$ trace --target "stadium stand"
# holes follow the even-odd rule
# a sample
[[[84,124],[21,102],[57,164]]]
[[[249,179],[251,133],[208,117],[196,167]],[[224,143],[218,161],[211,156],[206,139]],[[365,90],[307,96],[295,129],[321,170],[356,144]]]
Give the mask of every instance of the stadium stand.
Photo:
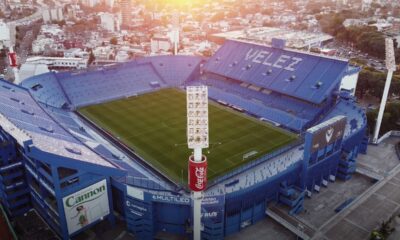
[[[73,138],[62,128],[49,117],[31,97],[27,91],[23,89],[19,89],[14,87],[10,87],[10,85],[4,82],[0,83],[3,87],[1,92],[0,90],[0,96],[2,100],[0,103],[0,112],[10,120],[14,122],[16,126],[29,132],[33,132],[47,136],[64,140],[76,143],[77,141]],[[7,92],[12,92],[12,95]],[[11,88],[5,91],[9,87]]]
[[[209,97],[218,102],[281,128],[290,129],[299,139],[242,164],[211,180],[205,195],[212,203],[202,209],[211,216],[204,223],[203,239],[221,239],[263,219],[269,205],[274,202],[288,206],[288,214],[296,214],[302,210],[304,197],[337,178],[348,180],[355,171],[357,155],[366,151],[368,140],[366,134],[367,123],[364,110],[358,106],[351,94],[338,91],[343,76],[357,72],[356,68],[350,68],[347,61],[291,50],[228,40],[210,59],[185,56],[160,56],[141,58],[125,63],[99,67],[82,71],[55,73],[48,73],[25,80],[21,87],[0,80],[0,175],[9,178],[5,181],[0,180],[0,194],[10,216],[20,216],[33,207],[39,215],[46,219],[56,234],[66,240],[98,222],[94,222],[73,233],[69,232],[63,202],[65,198],[102,181],[107,183],[109,212],[118,212],[127,221],[127,230],[135,234],[138,239],[152,239],[163,231],[180,237],[187,236],[191,229],[191,200],[185,184],[173,182],[131,148],[102,128],[82,116],[76,110],[82,107],[157,91],[164,88],[183,88],[190,85],[208,85]],[[324,128],[330,121],[345,127],[343,135],[321,144],[314,150],[313,137],[322,134],[321,140],[328,139]],[[113,221],[113,214],[101,216]]]
[[[22,86],[28,88],[34,97],[39,101],[45,104],[59,108],[65,106],[65,104],[69,104],[69,100],[62,89],[56,77],[55,73],[51,72],[29,78],[25,81],[23,81]]]
[[[171,58],[171,56],[158,56],[156,57],[141,58],[136,61],[139,63],[151,63],[154,68],[162,79],[171,87],[178,87],[184,84],[195,71],[194,71],[199,65],[202,60],[200,57],[180,56],[175,56]]]
[[[123,165],[125,170],[129,170],[129,176],[145,178],[144,175],[132,167],[127,168],[128,165],[124,164],[121,160],[116,159],[109,150],[100,145],[92,150],[100,155],[96,155],[93,151],[83,143],[89,138],[94,141],[88,134],[85,140],[83,137],[80,141],[70,133],[71,129],[78,131],[82,134],[86,134],[75,128],[79,127],[78,123],[72,118],[71,113],[64,110],[47,106],[43,108],[30,96],[29,92],[22,88],[17,87],[7,82],[1,81],[0,96],[1,100],[0,105],[0,115],[6,118],[30,137],[31,137],[37,146],[41,146],[44,150],[67,156],[72,156],[77,160],[90,162],[113,168],[117,166]],[[51,113],[51,116],[44,110],[45,109]],[[58,145],[59,149],[53,147]],[[58,120],[55,123],[54,119]]]
[[[278,123],[283,125],[292,130],[299,131],[303,128],[307,121],[294,115],[278,109],[266,106],[262,103],[253,101],[248,99],[245,99],[237,95],[231,93],[225,92],[216,88],[211,87],[209,90],[209,97],[218,101],[223,101],[228,102],[234,106],[244,109],[250,113],[260,118],[264,118],[269,120],[274,123]]]
[[[183,84],[191,75],[201,62],[201,58],[196,58],[184,56],[179,56],[171,59],[166,56],[161,56],[157,57],[145,58],[115,66],[103,67],[96,70],[87,72],[83,71],[77,72],[54,74],[56,73],[48,73],[31,78],[23,82],[22,86],[26,87],[41,103],[58,108],[65,107],[71,104],[73,108],[109,101],[123,97],[127,97],[151,91],[161,87],[177,87]]]
[[[295,164],[301,161],[303,157],[303,150],[298,147],[294,148],[261,164],[249,171],[244,172],[233,178],[236,180],[228,179],[221,184],[224,184],[226,193],[230,193],[248,188],[253,186],[259,183],[266,181],[274,176],[278,175],[287,170]],[[221,190],[215,187],[213,190],[218,192],[212,192],[209,194],[217,194]],[[234,184],[231,183],[234,182]]]
[[[347,68],[347,62],[335,59],[329,59],[325,57],[311,55],[299,52],[262,46],[241,42],[231,41],[227,41],[210,59],[205,65],[204,70],[213,73],[256,85],[261,87],[305,100],[316,104],[320,104],[329,97],[330,93],[339,83]]]
[[[356,133],[367,124],[367,119],[363,109],[356,105],[356,103],[352,100],[346,100],[342,99],[336,104],[335,108],[322,119],[321,122],[328,119],[332,118],[333,116],[342,115],[347,116],[348,118],[345,131],[345,137],[349,137],[354,133]]]
[[[93,104],[120,98],[144,93],[152,90],[153,88],[150,84],[150,82],[161,82],[160,78],[155,74],[150,65],[146,64],[140,65],[130,68],[124,68],[120,71],[116,71],[115,69],[106,69],[89,73],[73,74],[60,78],[59,81],[65,90],[70,99],[72,104],[77,107]]]
[[[217,100],[228,101],[234,100],[227,95],[234,95],[235,101],[231,104],[236,104],[246,110],[253,115],[267,119],[274,123],[278,123],[289,129],[296,131],[301,131],[306,125],[308,123],[312,122],[322,112],[324,108],[303,101],[299,99],[295,99],[285,95],[267,90],[250,84],[242,83],[233,80],[220,78],[217,80],[208,76],[204,76],[199,80],[189,84],[205,84],[209,86],[212,91],[211,95],[213,99]],[[276,114],[271,114],[272,111]]]

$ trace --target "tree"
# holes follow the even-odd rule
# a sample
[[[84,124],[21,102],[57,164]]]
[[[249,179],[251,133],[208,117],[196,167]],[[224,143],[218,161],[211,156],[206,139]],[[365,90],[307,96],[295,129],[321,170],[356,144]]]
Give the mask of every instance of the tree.
[[[88,62],[88,65],[91,65],[96,59],[93,53],[93,51],[90,51]]]
[[[212,22],[216,22],[219,21],[224,20],[225,16],[225,14],[223,12],[220,12],[216,13],[216,14],[212,16],[211,20]]]
[[[398,124],[400,120],[400,102],[391,102],[387,104],[386,103],[385,111],[383,116],[382,121],[380,132],[382,134],[392,130],[400,130],[400,125]],[[369,127],[370,134],[372,134],[375,126],[377,117],[378,115],[378,110],[380,109],[374,109],[367,112],[367,123]]]
[[[110,44],[115,45],[119,44],[118,43],[118,39],[115,37],[114,37],[110,39]]]
[[[227,13],[226,16],[228,18],[234,18],[238,17],[238,12],[232,11],[231,11]]]

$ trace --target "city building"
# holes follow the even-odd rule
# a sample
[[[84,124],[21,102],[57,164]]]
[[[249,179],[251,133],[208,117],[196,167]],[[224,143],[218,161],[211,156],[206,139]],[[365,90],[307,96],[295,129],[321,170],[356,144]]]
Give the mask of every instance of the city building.
[[[15,44],[15,40],[16,28],[14,24],[7,23],[1,20],[0,21],[0,49],[2,49],[4,47],[9,48],[9,47],[14,45]]]
[[[332,40],[334,38],[328,34],[320,33],[313,33],[300,31],[296,31],[276,28],[268,27],[261,27],[257,28],[253,28],[242,30],[213,34],[210,39],[221,44],[225,39],[242,40],[256,43],[263,44],[271,45],[274,38],[279,39],[283,39],[286,41],[287,47],[298,49],[308,49],[312,47],[319,47],[325,43]]]
[[[42,12],[42,17],[44,22],[47,23],[54,21],[60,21],[64,20],[63,11],[64,10],[60,7],[57,8],[47,9]]]
[[[122,20],[122,24],[123,28],[129,28],[132,22],[131,23],[132,15],[132,5],[131,0],[119,0],[119,5],[121,10]]]
[[[50,69],[85,69],[87,66],[87,62],[88,60],[83,58],[71,57],[70,58],[66,57],[45,57],[40,56],[36,57],[31,57],[26,60],[26,63],[30,64],[45,65]]]
[[[100,13],[100,19],[102,28],[103,28],[106,30],[111,32],[115,32],[120,30],[120,20],[118,16],[110,13]]]
[[[153,36],[155,37],[151,38],[151,52],[154,53],[164,52],[171,51],[173,47],[173,45],[170,38],[167,36]]]

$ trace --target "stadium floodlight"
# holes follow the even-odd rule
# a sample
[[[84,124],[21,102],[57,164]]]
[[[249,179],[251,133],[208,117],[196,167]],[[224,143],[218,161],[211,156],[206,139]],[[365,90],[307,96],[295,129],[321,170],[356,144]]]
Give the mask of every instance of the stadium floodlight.
[[[386,66],[388,72],[381,102],[377,119],[375,127],[373,139],[373,143],[377,144],[378,142],[379,133],[386,104],[389,91],[392,79],[393,73],[396,69],[394,50],[394,48],[393,39],[389,38],[386,38],[385,41],[386,64]]]
[[[195,86],[193,87],[187,87],[187,135],[188,145],[190,149],[203,148],[208,148],[209,143],[208,138],[208,92],[206,86]]]
[[[180,15],[179,11],[175,10],[172,15],[172,41],[174,45],[174,55],[177,55],[178,51],[179,38],[180,20],[179,22]]]
[[[208,148],[209,144],[209,137],[208,130],[209,132],[208,117],[208,91],[207,86],[187,86],[187,137],[188,147],[194,150],[194,154],[189,157],[188,172],[188,179],[189,187],[192,191],[193,203],[193,240],[200,240],[201,236],[201,211],[202,191],[205,190],[207,182],[207,158],[202,155],[202,148]]]
[[[385,48],[386,58],[385,62],[386,64],[386,68],[390,71],[395,71],[396,69],[395,57],[394,50],[394,46],[393,39],[389,38],[386,38],[385,41]]]

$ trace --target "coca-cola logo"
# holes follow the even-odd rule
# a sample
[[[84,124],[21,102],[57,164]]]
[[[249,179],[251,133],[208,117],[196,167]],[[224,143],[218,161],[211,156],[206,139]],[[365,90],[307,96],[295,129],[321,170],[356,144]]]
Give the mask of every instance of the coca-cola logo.
[[[196,191],[202,191],[206,189],[207,183],[207,162],[205,157],[203,155],[203,158],[201,162],[196,162],[193,160],[193,156],[191,156],[189,160],[189,169],[188,167],[189,174],[188,178],[189,182],[189,186],[191,190]]]
[[[203,189],[204,185],[205,175],[205,167],[196,167],[195,170],[196,182],[195,184],[196,188],[201,189]]]

